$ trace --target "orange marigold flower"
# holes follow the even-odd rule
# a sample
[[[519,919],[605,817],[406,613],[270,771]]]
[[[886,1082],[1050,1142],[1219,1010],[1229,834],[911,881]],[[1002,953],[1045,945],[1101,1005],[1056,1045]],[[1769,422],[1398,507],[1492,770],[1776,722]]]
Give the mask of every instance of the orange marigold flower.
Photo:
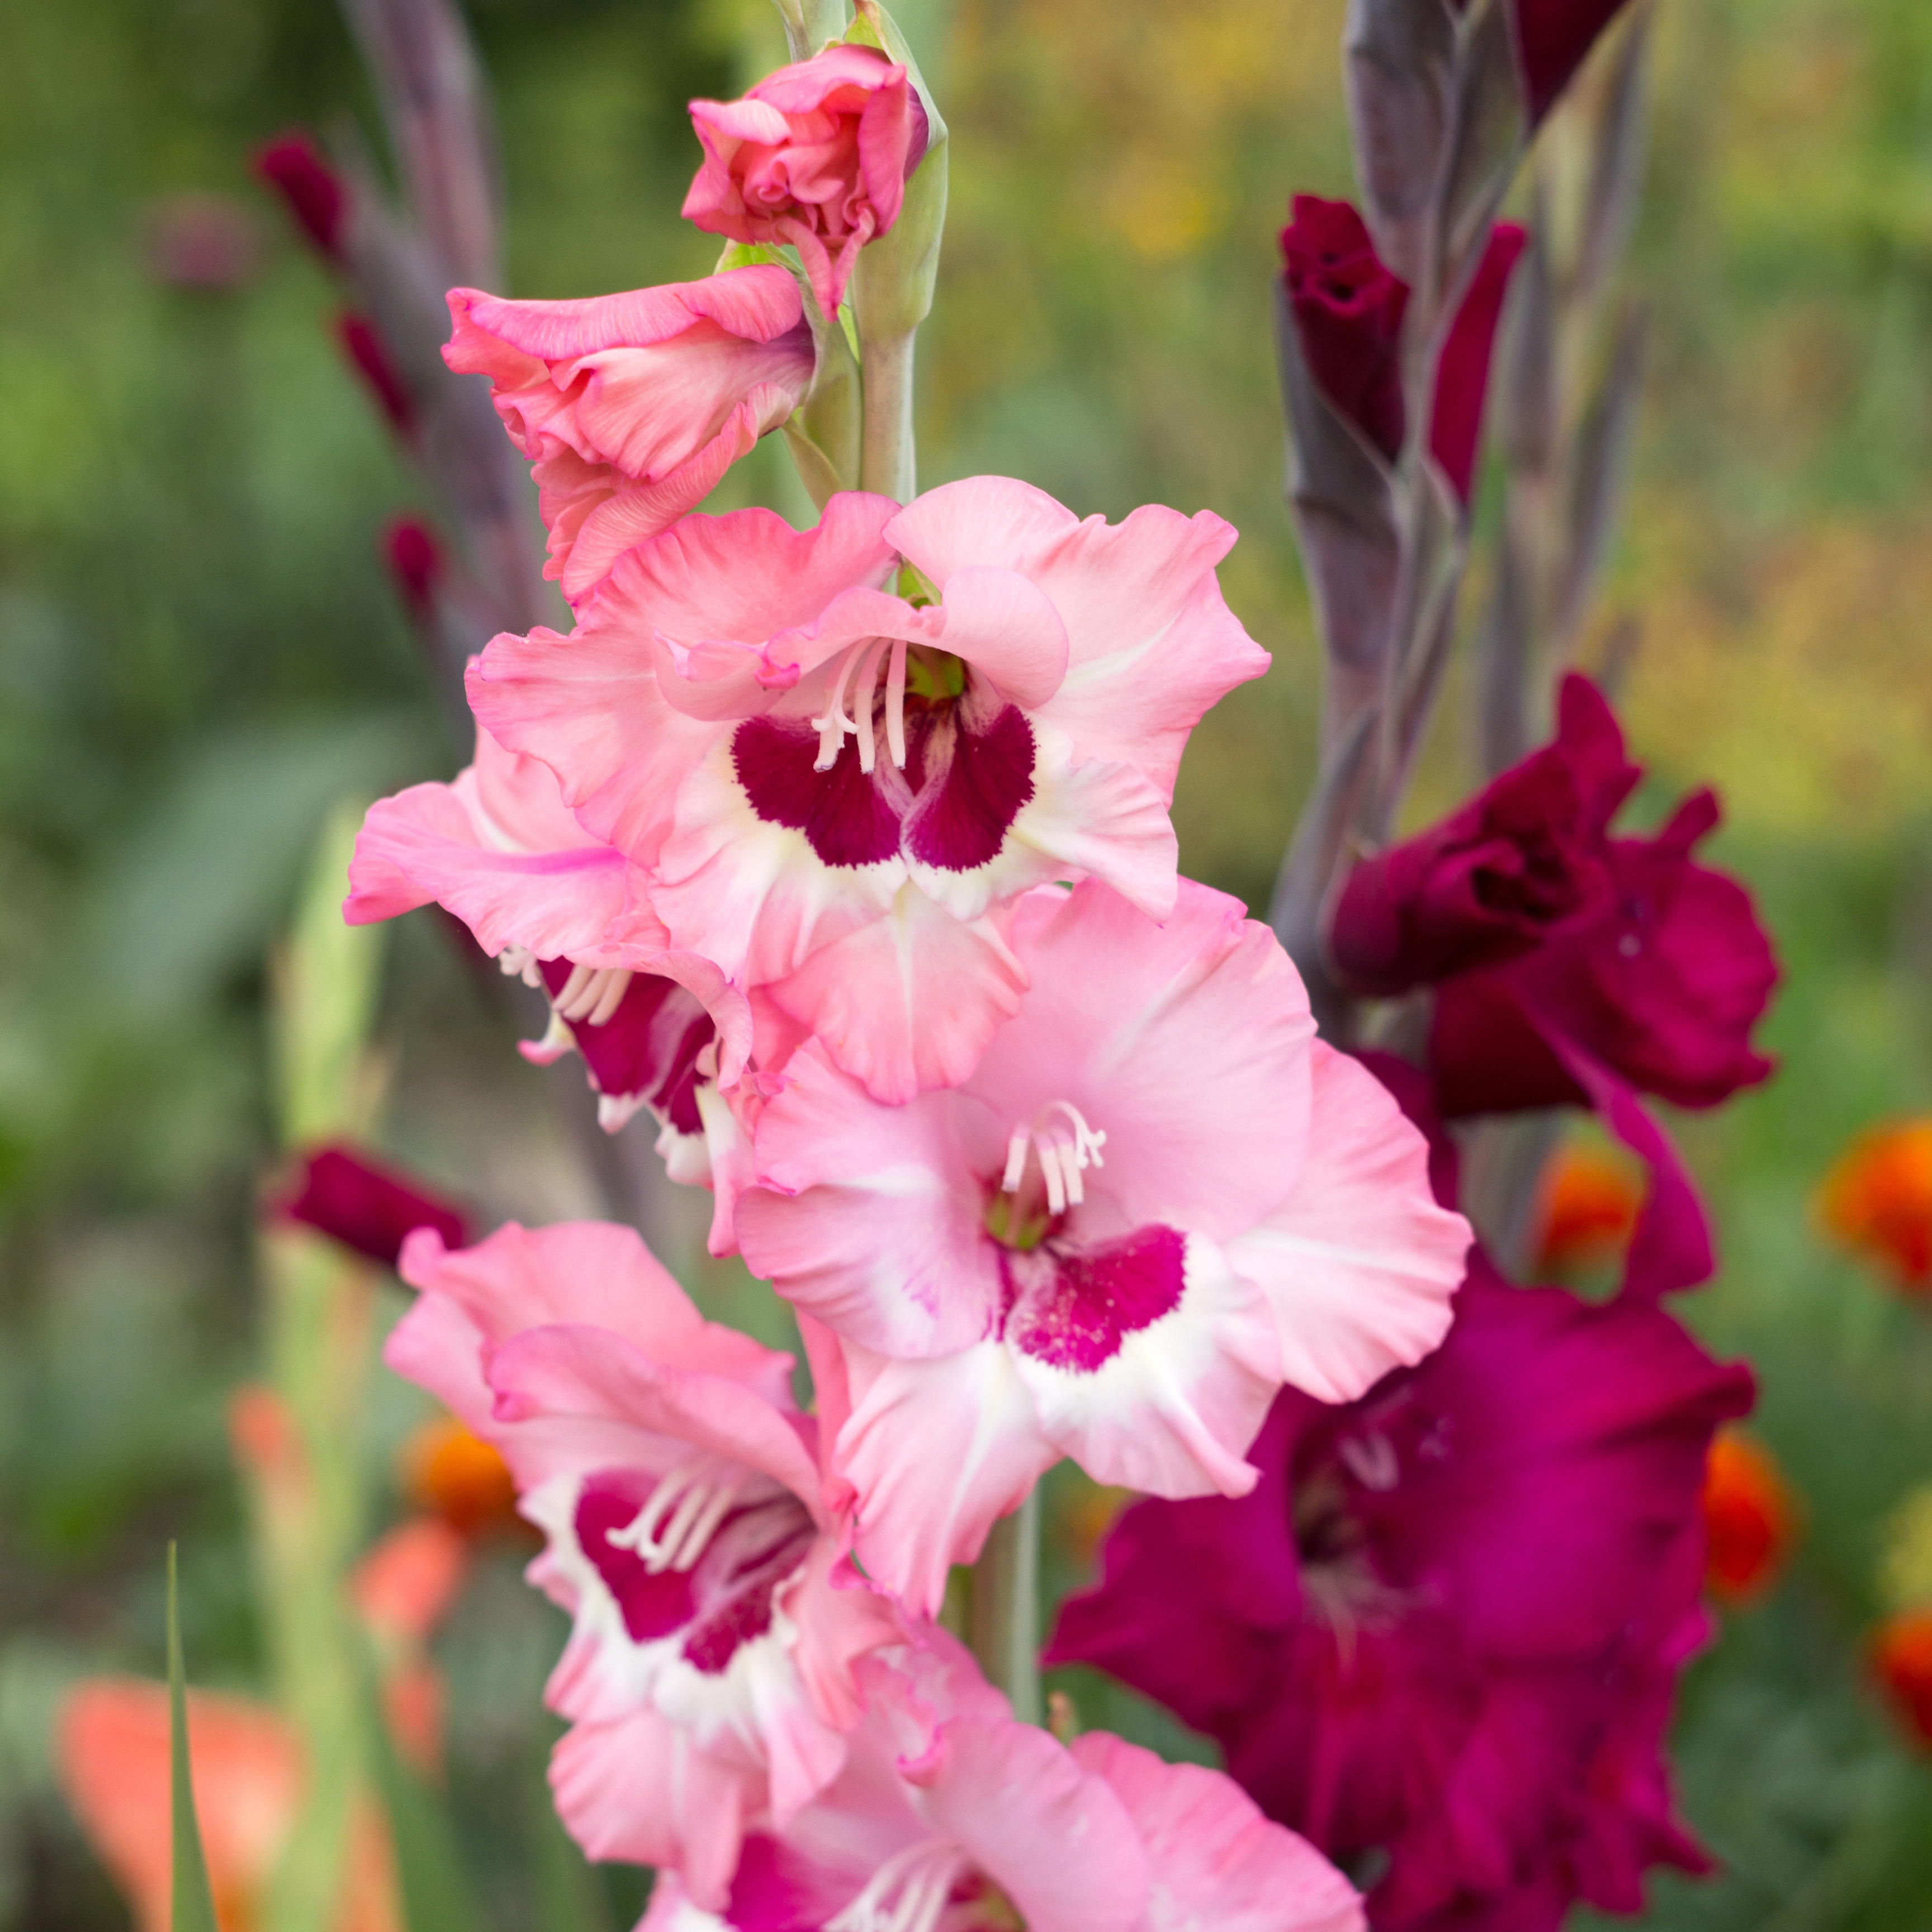
[[[1630,1162],[1593,1144],[1572,1142],[1563,1144],[1546,1166],[1540,1190],[1536,1269],[1538,1276],[1570,1273],[1613,1259],[1628,1239],[1642,1198],[1642,1184]]]
[[[421,1424],[406,1440],[399,1460],[403,1487],[411,1501],[462,1534],[472,1536],[516,1522],[516,1492],[509,1471],[496,1450],[470,1432],[453,1418],[446,1417]]]
[[[1871,1669],[1907,1729],[1921,1744],[1932,1749],[1932,1606],[1896,1614],[1879,1625],[1870,1648]]]
[[[1826,1228],[1848,1246],[1884,1264],[1906,1292],[1922,1294],[1932,1289],[1932,1119],[1916,1119],[1888,1124],[1860,1136],[1828,1174],[1818,1196],[1818,1211]]]
[[[1774,1460],[1758,1440],[1729,1426],[1718,1432],[1708,1454],[1702,1504],[1707,1535],[1706,1585],[1713,1596],[1727,1605],[1742,1605],[1763,1594],[1781,1570],[1796,1534],[1797,1513],[1793,1497]]]

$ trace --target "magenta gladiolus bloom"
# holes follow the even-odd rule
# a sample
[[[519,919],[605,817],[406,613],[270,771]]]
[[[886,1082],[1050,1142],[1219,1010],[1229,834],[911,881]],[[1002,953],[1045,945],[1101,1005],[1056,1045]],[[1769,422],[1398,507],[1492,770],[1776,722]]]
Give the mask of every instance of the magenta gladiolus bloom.
[[[1751,1405],[1749,1372],[1714,1364],[1666,1314],[1631,1300],[1592,1306],[1559,1290],[1510,1288],[1479,1258],[1458,1298],[1456,1322],[1438,1353],[1339,1410],[1285,1392],[1252,1453],[1262,1480],[1246,1498],[1136,1504],[1108,1538],[1103,1585],[1064,1606],[1049,1658],[1100,1664],[1222,1741],[1232,1772],[1271,1815],[1344,1860],[1380,1851],[1389,1862],[1370,1904],[1376,1927],[1406,1932],[1553,1932],[1577,1898],[1614,1911],[1638,1909],[1642,1871],[1658,1862],[1702,1870],[1700,1852],[1673,1820],[1661,1749],[1676,1676],[1703,1637],[1700,1490],[1712,1432]]]
[[[459,1246],[468,1238],[464,1215],[454,1204],[435,1195],[412,1178],[370,1160],[365,1154],[345,1146],[330,1146],[314,1151],[304,1161],[298,1184],[278,1207],[280,1214],[314,1228],[371,1260],[394,1268],[406,1236],[419,1227],[433,1228],[446,1242]]]
[[[1009,478],[980,478],[940,487],[904,508],[875,494],[836,494],[816,527],[798,532],[767,510],[689,518],[623,556],[567,639],[547,631],[496,639],[470,674],[472,707],[496,740],[550,766],[580,824],[638,868],[673,948],[713,962],[736,986],[760,988],[878,1096],[892,1101],[964,1078],[1024,984],[1005,937],[1016,896],[1046,880],[1094,875],[1157,918],[1174,903],[1177,848],[1168,809],[1187,734],[1210,705],[1268,662],[1222,602],[1214,570],[1234,535],[1219,518],[1145,506],[1117,526],[1078,519],[1042,493]]]
[[[797,1412],[790,1391],[791,1359],[703,1319],[630,1229],[582,1222],[528,1232],[512,1223],[476,1248],[451,1253],[428,1232],[406,1245],[401,1271],[422,1294],[385,1350],[390,1366],[432,1391],[508,1463],[524,1514],[548,1538],[530,1577],[573,1616],[572,1634],[545,1695],[574,1727],[557,1748],[551,1774],[560,1813],[588,1854],[675,1868],[699,1900],[722,1904],[748,1818],[767,1816],[782,1827],[838,1774],[862,1705],[852,1672],[856,1658],[903,1636],[896,1612],[843,1560],[848,1532],[826,1499],[814,1419]]]
[[[1293,198],[1291,224],[1281,232],[1285,279],[1300,350],[1312,378],[1335,409],[1390,464],[1401,454],[1408,422],[1402,371],[1402,333],[1412,291],[1380,260],[1365,222],[1352,204],[1300,194]],[[1430,441],[1431,453],[1466,506],[1470,500],[1496,332],[1510,277],[1527,241],[1525,230],[1513,224],[1496,224],[1442,346],[1436,372]]]
[[[834,316],[862,247],[892,226],[902,206],[904,184],[924,153],[928,128],[926,113],[904,68],[868,46],[839,44],[766,76],[737,102],[692,101],[689,111],[706,155],[681,212],[700,229],[742,242],[796,247],[823,316]]]
[[[641,1932],[1361,1932],[1361,1900],[1346,1880],[1302,1839],[1268,1821],[1228,1778],[1196,1766],[1173,1766],[1105,1732],[1088,1733],[1067,1748],[1037,1728],[1018,1723],[954,1640],[928,1626],[915,1645],[866,1660],[860,1667],[868,1706],[839,1779],[782,1831],[749,1834],[725,1905],[717,1915],[700,1911],[676,1880],[659,1880]]]
[[[595,590],[619,554],[692,510],[762,434],[784,422],[812,386],[816,359],[797,285],[784,268],[765,265],[734,270],[700,280],[575,301],[514,302],[461,288],[448,292],[454,332],[443,354],[452,370],[489,376],[496,407],[514,442],[532,461],[550,550],[548,571],[574,606]]]
[[[1331,1402],[1358,1395],[1393,1364],[1417,1360],[1441,1339],[1468,1240],[1466,1224],[1431,1198],[1424,1141],[1370,1074],[1316,1040],[1302,984],[1272,934],[1221,895],[1187,881],[1162,927],[1098,883],[1030,894],[1018,909],[1011,939],[1030,990],[964,1082],[895,1107],[875,1100],[814,1041],[798,1049],[754,1123],[756,1187],[740,1197],[736,1228],[747,1262],[802,1311],[835,1470],[857,1491],[858,1550],[869,1574],[923,1613],[936,1608],[950,1563],[972,1560],[993,1520],[1016,1506],[1045,1468],[1070,1454],[1098,1479],[1173,1496],[1244,1492],[1256,1478],[1242,1456],[1284,1380]]]

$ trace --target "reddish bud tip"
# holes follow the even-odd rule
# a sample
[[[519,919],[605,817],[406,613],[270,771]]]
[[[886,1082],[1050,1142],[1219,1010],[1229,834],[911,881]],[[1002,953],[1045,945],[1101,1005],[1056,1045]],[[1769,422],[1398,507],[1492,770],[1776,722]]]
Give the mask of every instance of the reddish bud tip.
[[[441,547],[429,526],[416,518],[405,517],[393,520],[385,532],[382,544],[384,560],[398,593],[416,621],[423,621],[432,611],[436,590],[443,576],[444,564]]]
[[[338,321],[338,335],[344,351],[397,432],[406,437],[412,433],[416,416],[415,405],[385,343],[368,318],[353,311],[344,313]]]
[[[255,155],[254,166],[257,176],[279,194],[296,223],[320,253],[338,265],[342,261],[341,235],[348,200],[342,184],[305,134],[291,131],[266,144]]]
[[[363,1156],[344,1147],[320,1148],[308,1158],[293,1190],[277,1208],[280,1215],[313,1228],[369,1258],[393,1268],[406,1235],[421,1226],[434,1228],[451,1248],[464,1246],[470,1239],[465,1217],[460,1210],[393,1169],[376,1166]]]

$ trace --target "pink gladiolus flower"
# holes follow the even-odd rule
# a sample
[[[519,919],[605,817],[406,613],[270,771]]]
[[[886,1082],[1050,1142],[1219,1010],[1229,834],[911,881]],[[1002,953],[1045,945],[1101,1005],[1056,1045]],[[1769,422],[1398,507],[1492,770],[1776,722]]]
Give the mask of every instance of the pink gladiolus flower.
[[[1100,1664],[1222,1742],[1231,1772],[1270,1815],[1342,1859],[1382,1846],[1392,1860],[1370,1903],[1373,1923],[1392,1932],[1552,1932],[1579,1897],[1614,1912],[1640,1909],[1642,1870],[1659,1862],[1701,1870],[1703,1856],[1673,1817],[1662,1746],[1678,1673],[1703,1640],[1702,1484],[1712,1432],[1751,1404],[1749,1372],[1715,1364],[1661,1310],[1628,1300],[1592,1306],[1559,1290],[1510,1288],[1478,1256],[1442,1349],[1339,1410],[1285,1392],[1252,1452],[1263,1480],[1246,1498],[1136,1504],[1109,1536],[1102,1586],[1064,1606],[1048,1658]]]
[[[872,494],[836,495],[816,528],[797,532],[766,510],[688,519],[622,559],[571,636],[499,637],[470,671],[471,704],[491,734],[556,770],[577,818],[648,875],[650,903],[676,949],[704,957],[820,1035],[839,1064],[890,1100],[964,1078],[1024,984],[1004,935],[1013,896],[1044,880],[1094,875],[1157,918],[1173,906],[1177,848],[1167,810],[1186,734],[1211,703],[1268,662],[1223,604],[1214,574],[1234,534],[1218,517],[1143,507],[1118,526],[1078,520],[1044,494],[1008,478],[982,478],[939,488],[904,509]]]
[[[548,571],[574,605],[592,592],[622,551],[668,526],[696,506],[761,434],[784,422],[811,388],[815,356],[796,282],[784,268],[763,266],[736,269],[700,281],[568,302],[514,302],[462,288],[448,292],[454,331],[443,356],[453,370],[488,375],[506,430],[532,463],[550,548]]]
[[[706,154],[681,212],[700,229],[745,243],[788,244],[796,248],[823,316],[834,316],[861,248],[892,227],[900,212],[905,183],[924,153],[928,133],[927,116],[904,68],[868,46],[838,44],[766,76],[736,103],[691,102],[694,128]]]
[[[1017,1506],[1043,1469],[1070,1454],[1097,1479],[1171,1496],[1244,1492],[1256,1479],[1241,1457],[1284,1380],[1331,1402],[1357,1396],[1390,1366],[1418,1360],[1442,1338],[1469,1234],[1430,1196],[1424,1142],[1371,1075],[1317,1040],[1300,979],[1273,935],[1226,897],[1187,881],[1165,926],[1090,880],[1070,895],[1048,887],[1021,902],[1012,938],[1030,989],[964,1082],[895,1108],[874,1100],[814,1040],[797,1050],[754,1124],[756,1187],[740,1198],[736,1228],[746,1261],[802,1311],[835,1468],[857,1492],[858,1550],[870,1575],[924,1612],[936,1607],[950,1563],[972,1560],[992,1520]]]
[[[896,1617],[844,1560],[846,1529],[824,1498],[814,1418],[797,1412],[790,1394],[791,1359],[705,1321],[630,1230],[586,1222],[528,1232],[512,1224],[474,1249],[451,1253],[428,1232],[405,1247],[402,1272],[423,1294],[391,1337],[385,1357],[398,1372],[428,1388],[508,1462],[527,1516],[548,1538],[530,1577],[573,1616],[572,1634],[547,1688],[548,1702],[574,1724],[553,1759],[552,1780],[564,1820],[590,1856],[676,1868],[700,1901],[722,1904],[746,1820],[768,1811],[780,1827],[838,1774],[860,1708],[854,1660],[902,1636]]]
[[[538,761],[509,753],[479,730],[475,761],[450,784],[422,784],[372,807],[356,843],[344,916],[352,925],[386,919],[434,900],[459,917],[505,970],[545,990],[553,1003],[549,1032],[523,1050],[542,1064],[574,1048],[583,1054],[606,1130],[620,1128],[641,1107],[649,1107],[664,1131],[660,1145],[676,1179],[704,1184],[710,1173],[700,1088],[721,1077],[728,1085],[738,1079],[751,1044],[749,1007],[708,962],[671,950],[658,922],[635,905],[630,871],[620,854],[591,838],[562,804],[555,776]]]
[[[1360,1932],[1361,1901],[1346,1880],[1301,1839],[1268,1821],[1228,1778],[1196,1766],[1173,1766],[1104,1732],[1083,1736],[1069,1750],[1037,1728],[1017,1723],[952,1639],[928,1629],[920,1649],[892,1653],[862,1666],[869,1704],[840,1779],[782,1832],[751,1834],[719,1914],[699,1910],[677,1882],[660,1880],[642,1932],[997,1932],[1018,1925],[1041,1932]]]

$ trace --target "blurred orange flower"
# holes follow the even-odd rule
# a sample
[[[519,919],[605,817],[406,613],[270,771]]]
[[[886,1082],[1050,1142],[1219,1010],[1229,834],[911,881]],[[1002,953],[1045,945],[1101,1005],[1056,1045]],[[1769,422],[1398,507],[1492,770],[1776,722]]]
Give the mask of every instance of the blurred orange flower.
[[[1709,1450],[1702,1504],[1707,1535],[1706,1586],[1719,1601],[1736,1607],[1763,1595],[1781,1570],[1796,1533],[1798,1514],[1795,1499],[1774,1460],[1758,1440],[1734,1427],[1719,1430]]]
[[[1545,1167],[1540,1190],[1536,1271],[1538,1278],[1566,1274],[1612,1260],[1628,1240],[1643,1197],[1642,1183],[1632,1166],[1604,1148],[1587,1143],[1568,1142],[1559,1148]]]
[[[1902,1290],[1916,1295],[1932,1290],[1932,1118],[1892,1123],[1860,1136],[1828,1174],[1819,1192],[1817,1210],[1826,1228],[1847,1246],[1886,1265]]]
[[[87,1836],[134,1906],[140,1932],[169,1932],[172,1874],[168,1694],[165,1684],[130,1678],[84,1681],[68,1696],[58,1724],[57,1751],[61,1781]],[[296,1821],[302,1783],[302,1748],[291,1727],[272,1708],[242,1699],[192,1690],[188,1698],[190,1755],[200,1829],[220,1932],[257,1932],[270,1879]],[[355,1816],[335,1932],[400,1932],[393,1864],[386,1832],[374,1810],[363,1805]]]
[[[494,1528],[517,1525],[516,1493],[511,1474],[497,1450],[469,1432],[453,1418],[445,1417],[421,1424],[405,1441],[398,1458],[401,1484],[410,1501],[466,1536],[475,1536]]]
[[[1886,1693],[1904,1725],[1921,1744],[1932,1749],[1932,1606],[1924,1606],[1894,1615],[1880,1625],[1874,1634],[1870,1653],[1872,1672]]]

